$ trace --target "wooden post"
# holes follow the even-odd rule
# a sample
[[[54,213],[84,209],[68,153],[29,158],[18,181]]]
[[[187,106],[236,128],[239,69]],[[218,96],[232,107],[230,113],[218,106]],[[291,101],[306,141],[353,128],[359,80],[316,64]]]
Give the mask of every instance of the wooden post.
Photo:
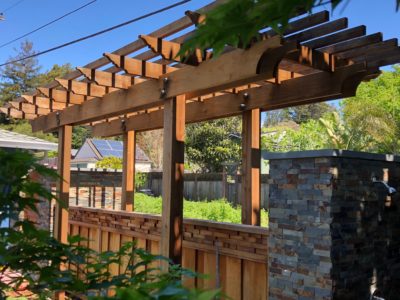
[[[121,206],[121,210],[132,211],[134,210],[134,199],[135,177],[135,163],[136,141],[136,135],[135,131],[128,131],[123,134],[123,172],[122,185]]]
[[[250,225],[260,225],[260,172],[261,164],[260,141],[260,108],[243,112],[242,129],[242,169],[241,192],[242,216],[242,223]]]
[[[71,144],[72,132],[72,126],[64,126],[59,128],[58,147],[58,174],[60,178],[57,182],[57,190],[59,193],[59,202],[56,203],[55,210],[54,234],[57,239],[65,244],[67,242],[68,226],[68,211],[67,211],[69,204],[70,175]]]
[[[72,135],[72,126],[61,126],[58,131],[58,165],[57,170],[60,177],[57,181],[57,187],[59,202],[56,202],[55,208],[54,231],[55,238],[63,243],[67,243],[68,233],[68,210],[69,202],[70,176],[71,145]],[[58,292],[55,296],[56,299],[61,300],[65,299],[65,292]],[[60,269],[65,270],[67,266],[61,264]]]
[[[161,255],[170,258],[175,264],[181,264],[182,254],[182,243],[183,227],[182,223],[183,215],[183,192],[184,182],[183,178],[184,168],[184,142],[185,120],[185,96],[177,96],[179,97],[169,99],[165,101],[164,110],[164,138],[163,161],[162,194],[162,224],[161,247]],[[163,269],[167,271],[166,265],[162,265]]]

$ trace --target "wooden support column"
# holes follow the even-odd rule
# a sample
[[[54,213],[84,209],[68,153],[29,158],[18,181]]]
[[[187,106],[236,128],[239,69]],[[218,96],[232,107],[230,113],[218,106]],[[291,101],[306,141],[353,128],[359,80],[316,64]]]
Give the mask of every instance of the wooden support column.
[[[162,224],[161,247],[161,255],[170,258],[175,264],[181,264],[182,254],[182,247],[183,227],[182,223],[183,215],[183,186],[184,182],[183,178],[184,168],[184,142],[185,120],[185,96],[179,96],[165,101],[164,112],[164,142],[163,157],[162,208]],[[166,265],[162,265],[163,269],[167,271]]]
[[[134,200],[135,178],[135,163],[136,141],[136,131],[128,131],[123,134],[123,172],[122,185],[121,206],[121,210],[132,211],[134,210]]]
[[[253,109],[243,113],[242,128],[242,172],[241,193],[242,215],[242,223],[250,225],[260,225],[260,181],[261,177],[260,175],[261,171],[260,132],[260,109]]]
[[[64,243],[67,243],[68,227],[68,210],[69,202],[70,176],[71,145],[72,133],[72,126],[61,126],[58,131],[58,174],[60,178],[57,182],[57,190],[60,194],[58,195],[60,203],[57,202],[55,208],[54,235],[58,240]]]
[[[61,126],[58,131],[58,166],[57,170],[60,177],[57,181],[57,189],[59,202],[56,202],[55,208],[54,227],[54,234],[55,238],[63,243],[67,243],[68,235],[68,210],[69,202],[70,176],[71,145],[72,137],[72,126]],[[61,300],[65,299],[65,292],[58,292],[55,296],[56,300]],[[65,270],[68,266],[60,265],[61,270]]]

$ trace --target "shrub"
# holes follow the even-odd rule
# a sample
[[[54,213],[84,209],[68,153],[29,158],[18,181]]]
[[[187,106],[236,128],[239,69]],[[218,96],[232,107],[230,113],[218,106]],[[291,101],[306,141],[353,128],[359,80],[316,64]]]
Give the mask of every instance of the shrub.
[[[8,228],[0,228],[0,276],[9,271],[13,271],[12,281],[7,283],[0,282],[0,299],[5,299],[7,290],[17,290],[22,284],[40,299],[47,299],[59,291],[66,291],[72,298],[111,299],[213,299],[218,293],[214,291],[204,292],[185,288],[182,284],[182,276],[194,276],[194,273],[183,269],[178,266],[170,265],[170,272],[164,273],[159,269],[154,267],[154,262],[167,259],[162,257],[152,255],[141,249],[136,249],[134,244],[126,243],[116,252],[107,251],[102,254],[78,244],[85,240],[78,236],[70,237],[68,244],[63,244],[51,236],[50,232],[36,228],[34,224],[27,219],[19,220],[19,215],[27,209],[37,212],[36,204],[40,201],[50,201],[54,196],[39,183],[32,181],[28,175],[31,170],[42,176],[57,177],[54,171],[40,165],[31,154],[24,152],[9,153],[0,151],[0,223],[7,220],[13,220],[13,225]],[[109,270],[110,264],[119,264],[129,258],[128,266],[123,273],[114,277]],[[109,289],[115,290],[115,296],[107,297]],[[61,265],[70,267],[66,269],[60,269]]]
[[[185,218],[201,219],[224,222],[241,224],[241,206],[234,207],[224,199],[220,199],[218,200],[197,202],[193,201],[184,200],[184,211],[183,213]],[[152,197],[139,193],[135,193],[135,211],[139,212],[155,214],[161,214],[162,206],[162,202],[161,197]],[[261,226],[268,226],[268,213],[263,209],[261,212]]]

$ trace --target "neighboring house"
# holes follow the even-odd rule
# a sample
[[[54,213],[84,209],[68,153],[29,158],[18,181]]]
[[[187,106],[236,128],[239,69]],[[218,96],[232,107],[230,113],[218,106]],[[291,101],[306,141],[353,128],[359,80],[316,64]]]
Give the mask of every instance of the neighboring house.
[[[86,168],[95,168],[96,162],[108,156],[113,156],[121,158],[123,157],[123,145],[122,141],[109,140],[87,139],[80,149],[79,149],[74,158],[71,162],[71,167]],[[150,172],[151,168],[151,161],[139,146],[136,146],[135,165],[136,171],[143,172]]]
[[[45,152],[50,151],[57,151],[58,147],[57,143],[50,142],[34,137],[2,129],[0,129],[0,148],[7,149],[24,149],[28,150]]]

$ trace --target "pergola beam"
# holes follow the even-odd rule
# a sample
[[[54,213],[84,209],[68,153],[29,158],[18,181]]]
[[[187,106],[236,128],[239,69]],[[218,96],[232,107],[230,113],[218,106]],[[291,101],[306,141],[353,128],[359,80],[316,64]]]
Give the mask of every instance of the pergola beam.
[[[357,84],[352,82],[354,77],[359,78],[358,84],[362,79],[362,75],[366,74],[364,64],[358,64],[345,67],[338,70],[334,73],[322,72],[317,73],[284,81],[279,85],[268,83],[262,86],[253,88],[245,89],[236,94],[226,94],[210,98],[202,102],[195,102],[187,103],[186,116],[186,123],[190,123],[199,122],[207,120],[232,116],[241,114],[243,111],[259,108],[263,110],[269,110],[301,104],[308,101],[319,101],[333,99],[343,96],[344,89],[354,92]],[[124,129],[129,130],[142,131],[162,128],[163,124],[163,110],[158,110],[153,112],[132,116],[124,120]],[[123,133],[123,127],[120,119],[115,121],[97,124],[92,127],[93,136],[115,136]]]
[[[80,106],[72,106],[65,109],[58,114],[52,113],[33,120],[31,124],[34,131],[42,130],[51,131],[63,125],[86,123],[142,109],[158,106],[167,98],[171,98],[185,94],[191,98],[218,91],[274,77],[276,73],[276,67],[283,57],[295,48],[294,44],[281,44],[280,38],[276,37],[258,43],[248,50],[239,49],[225,54],[217,58],[203,63],[197,67],[185,67],[169,74],[168,79],[162,78],[152,81],[147,81],[133,86],[126,90],[119,90],[106,95],[102,98],[96,98],[81,104]]]
[[[68,91],[69,91],[75,94],[84,96],[101,97],[111,92],[119,90],[119,89],[111,87],[105,86],[101,86],[93,83],[87,82],[82,82],[74,80],[56,79],[57,82],[64,88]]]
[[[37,90],[42,94],[53,101],[54,102],[66,103],[71,104],[80,104],[92,98],[93,97],[89,97],[75,94],[71,92],[54,88],[38,87]]]
[[[128,89],[130,86],[144,81],[145,79],[140,78],[131,76],[121,75],[114,73],[102,71],[97,71],[99,70],[78,67],[77,69],[89,80],[101,86],[110,87],[121,89]]]
[[[356,27],[347,29],[327,36],[321,37],[320,38],[305,42],[303,45],[313,49],[315,49],[331,45],[345,41],[362,36],[366,35],[366,26],[362,25]]]
[[[37,107],[42,108],[47,108],[51,110],[60,110],[65,108],[69,106],[68,105],[67,103],[51,101],[51,99],[46,97],[35,96],[27,95],[22,95],[22,98],[27,102],[37,106]]]
[[[191,26],[192,26],[192,22],[189,17],[185,16],[166,25],[154,31],[150,35],[159,37],[164,38],[174,34]],[[138,39],[112,52],[114,54],[124,56],[139,50],[146,46],[140,39]],[[84,66],[86,68],[93,69],[97,69],[109,64],[109,59],[102,57],[91,62]],[[214,8],[224,2],[224,0],[217,0],[207,5],[197,11],[203,13],[208,11]],[[76,79],[82,75],[77,69],[67,74],[63,79],[70,80]],[[44,87],[49,88],[55,88],[59,85],[55,80]],[[120,70],[115,67],[110,67],[105,71],[112,72],[116,72]]]
[[[336,53],[349,50],[355,48],[362,47],[367,45],[373,43],[381,42],[383,38],[381,33],[377,33],[369,35],[360,37],[349,40],[322,47],[318,49],[319,51],[333,54]]]
[[[41,115],[45,115],[53,111],[47,108],[42,108],[30,103],[25,102],[11,101],[7,103],[11,104],[10,105],[19,110],[25,112],[23,113],[35,114],[39,116]]]
[[[149,78],[158,79],[161,75],[172,72],[179,69],[165,65],[146,61],[108,53],[103,54],[111,61],[114,65],[123,70],[128,74],[136,76],[141,76]]]

